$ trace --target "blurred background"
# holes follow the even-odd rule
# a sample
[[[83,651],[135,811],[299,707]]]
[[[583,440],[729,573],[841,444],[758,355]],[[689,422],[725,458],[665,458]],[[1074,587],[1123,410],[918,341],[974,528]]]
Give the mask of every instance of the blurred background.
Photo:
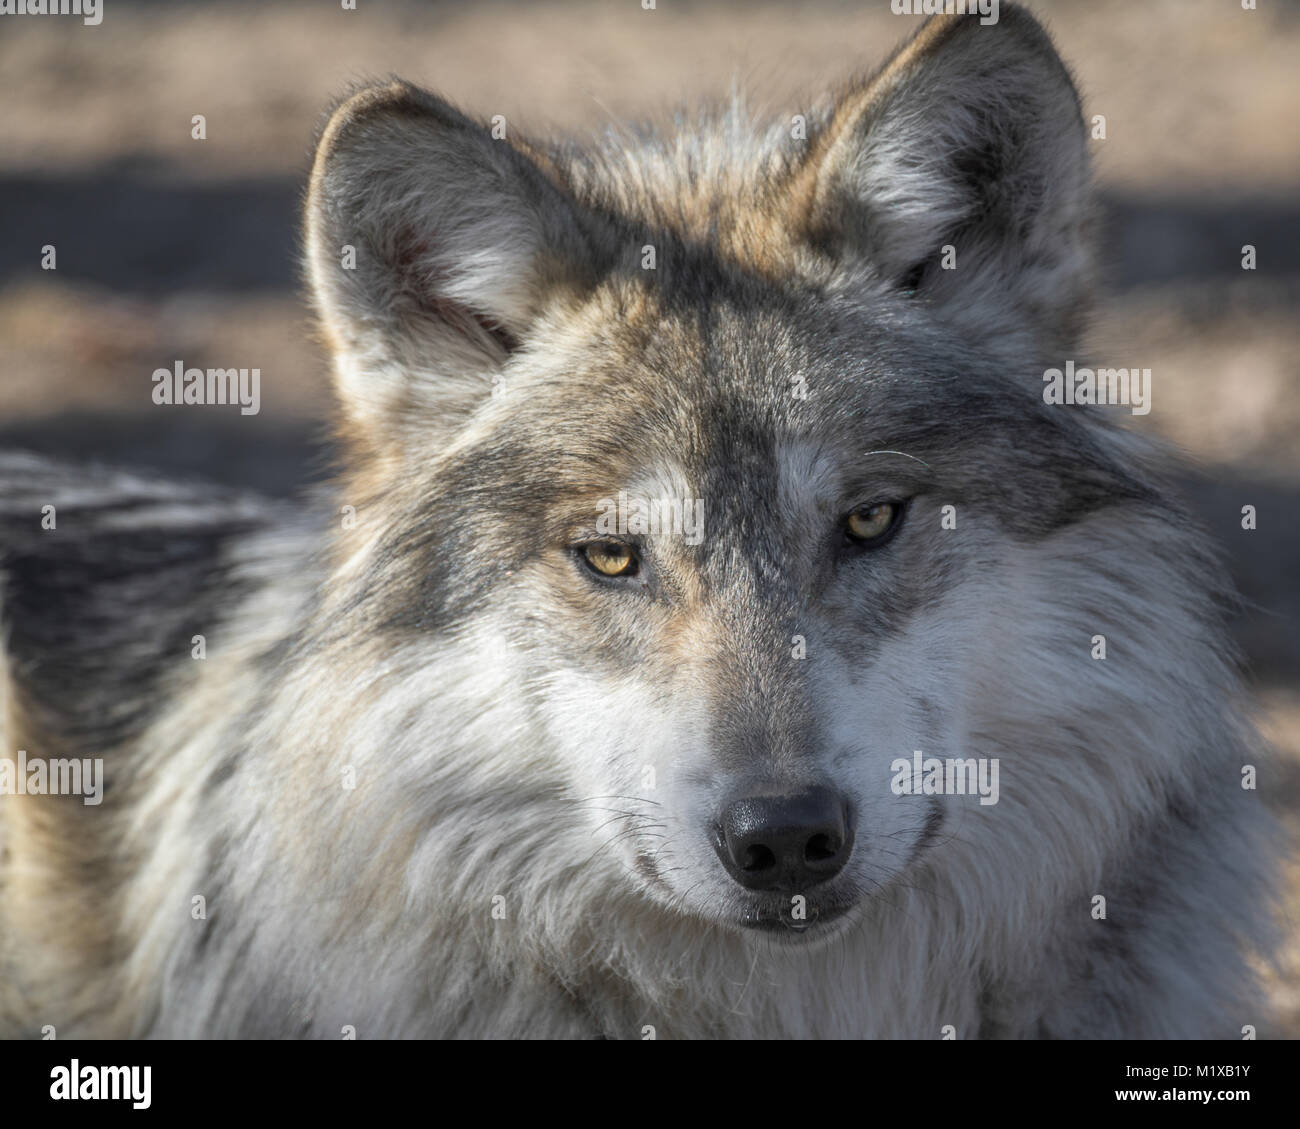
[[[593,129],[743,87],[755,108],[790,116],[827,86],[875,66],[918,20],[891,14],[888,0],[759,3],[617,0],[434,3],[322,0],[239,3],[103,0],[103,23],[85,27],[77,17],[0,16],[0,68],[6,99],[0,118],[0,443],[204,476],[285,495],[317,474],[327,399],[324,357],[313,336],[297,269],[297,216],[314,130],[323,107],[351,81],[397,74],[436,89],[479,117],[504,114],[514,130]],[[1153,369],[1153,411],[1133,425],[1157,430],[1192,456],[1185,493],[1225,549],[1248,605],[1238,624],[1264,729],[1283,754],[1260,778],[1261,794],[1300,835],[1300,130],[1300,3],[1263,0],[1249,12],[1236,0],[1039,0],[1028,5],[1046,22],[1075,74],[1089,115],[1104,115],[1106,138],[1092,143],[1103,209],[1106,276],[1092,345],[1106,364]],[[187,366],[261,368],[262,413],[249,417],[221,405],[177,413],[151,402],[152,372],[182,359]],[[1259,1034],[1300,1036],[1300,869],[1292,865],[1286,891],[1289,942],[1269,978],[1278,1015]],[[1244,504],[1257,507],[1258,529],[1240,529]],[[55,246],[57,270],[41,269],[42,246]],[[1256,247],[1257,270],[1242,270],[1243,245]],[[206,140],[192,138],[193,115],[206,117]]]

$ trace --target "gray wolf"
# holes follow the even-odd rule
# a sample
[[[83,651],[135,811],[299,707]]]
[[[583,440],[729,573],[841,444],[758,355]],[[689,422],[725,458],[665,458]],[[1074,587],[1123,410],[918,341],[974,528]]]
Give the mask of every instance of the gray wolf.
[[[515,137],[401,80],[356,91],[332,112],[320,138],[305,213],[305,265],[334,368],[342,468],[334,485],[300,504],[10,454],[3,463],[4,744],[10,756],[102,759],[103,802],[50,794],[3,795],[4,1028],[11,1034],[200,1037],[1235,1037],[1260,1018],[1250,959],[1267,941],[1271,832],[1241,774],[1265,755],[1247,721],[1225,621],[1234,599],[1208,539],[1169,491],[1164,453],[1098,405],[1045,402],[1042,373],[1078,356],[1093,280],[1088,146],[1075,87],[1046,34],[1025,11],[1004,5],[998,22],[934,17],[879,70],[806,113],[763,124],[735,103],[668,130],[620,130],[586,144]]]

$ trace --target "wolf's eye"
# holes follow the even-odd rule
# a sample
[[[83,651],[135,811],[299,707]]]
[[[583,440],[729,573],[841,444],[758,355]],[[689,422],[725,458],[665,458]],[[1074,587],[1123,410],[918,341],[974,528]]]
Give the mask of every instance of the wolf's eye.
[[[629,577],[637,574],[639,563],[637,555],[630,546],[617,542],[594,542],[581,546],[580,552],[585,563],[594,571],[600,575],[608,577]]]
[[[849,540],[858,545],[876,545],[882,543],[896,528],[903,512],[902,503],[878,503],[850,512],[845,523],[845,533]]]

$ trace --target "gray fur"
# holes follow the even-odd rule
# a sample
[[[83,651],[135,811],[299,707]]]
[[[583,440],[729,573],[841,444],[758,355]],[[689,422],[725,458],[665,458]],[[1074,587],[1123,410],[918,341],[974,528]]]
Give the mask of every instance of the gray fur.
[[[104,754],[112,784],[99,810],[42,798],[0,799],[7,853],[2,936],[15,987],[1,1017],[11,1031],[168,1036],[527,1036],[912,1036],[1232,1037],[1263,1020],[1248,960],[1267,946],[1272,833],[1240,770],[1265,755],[1247,721],[1225,619],[1233,598],[1215,554],[1164,485],[1163,454],[1098,409],[1045,406],[1038,379],[1076,340],[1088,283],[1088,171],[1077,97],[1045,34],[1007,4],[997,25],[936,18],[877,75],[811,113],[805,142],[734,107],[670,133],[631,133],[591,145],[500,140],[435,97],[400,82],[352,95],[324,130],[307,207],[307,267],[335,363],[347,465],[333,491],[298,509],[103,476],[88,493],[65,471],[21,457],[5,462],[6,746]],[[716,807],[739,787],[798,787],[829,780],[851,797],[859,830],[845,875],[808,896],[827,921],[786,937],[745,926],[779,908],[729,880],[708,842]],[[703,498],[704,541],[641,536],[642,574],[614,585],[590,576],[576,558],[603,497]],[[1001,802],[891,794],[889,763],[913,753],[1000,758]],[[899,533],[878,551],[846,553],[840,523],[855,506],[906,498]],[[38,530],[44,502],[61,505],[58,532]],[[950,276],[931,261],[946,241],[959,250]],[[209,658],[190,660],[189,633],[209,636]],[[357,271],[340,268],[342,246],[358,248]]]

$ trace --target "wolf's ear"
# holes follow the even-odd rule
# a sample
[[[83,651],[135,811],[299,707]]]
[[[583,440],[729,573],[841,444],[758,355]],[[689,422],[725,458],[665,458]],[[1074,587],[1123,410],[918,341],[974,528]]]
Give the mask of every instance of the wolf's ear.
[[[974,330],[1030,338],[1045,346],[1071,338],[1088,284],[1089,161],[1079,99],[1067,72],[1043,29],[1022,10],[1003,3],[998,23],[983,25],[977,16],[942,16],[929,19],[872,80],[843,97],[810,152],[795,198],[808,239],[849,264],[863,266],[905,292],[917,291]]]
[[[383,445],[407,432],[427,437],[465,417],[491,390],[493,375],[527,336],[545,302],[563,288],[580,286],[593,258],[582,252],[589,239],[576,204],[516,145],[493,134],[432,95],[401,81],[355,93],[332,114],[317,147],[306,210],[307,265],[317,310],[335,357],[337,386],[345,411],[370,439]]]

